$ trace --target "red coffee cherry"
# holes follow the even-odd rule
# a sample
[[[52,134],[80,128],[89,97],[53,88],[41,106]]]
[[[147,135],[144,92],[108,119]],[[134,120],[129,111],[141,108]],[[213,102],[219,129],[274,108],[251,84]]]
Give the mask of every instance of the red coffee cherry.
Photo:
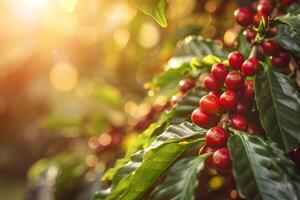
[[[229,150],[228,148],[221,148],[214,152],[213,156],[212,157],[213,162],[214,166],[217,170],[217,171],[222,172],[229,170],[231,167],[231,162]]]
[[[232,127],[238,130],[243,130],[244,132],[247,128],[247,124],[248,124],[246,119],[242,116],[238,114],[235,114],[231,116],[231,121]]]
[[[241,71],[247,76],[251,76],[255,75],[255,73],[259,70],[261,66],[257,58],[253,57],[248,59],[243,63],[243,65],[241,67]]]
[[[194,81],[191,79],[185,79],[187,80],[183,80],[179,82],[180,90],[182,93],[185,93],[194,87],[195,85]]]
[[[203,81],[204,86],[207,90],[214,91],[219,91],[221,87],[221,84],[216,80],[212,74],[210,74],[204,78],[204,83]]]
[[[247,132],[248,133],[251,135],[261,135],[259,134],[263,132],[261,128],[255,124],[251,123],[248,123]]]
[[[229,72],[227,68],[226,68],[224,64],[218,63],[220,64],[216,64],[212,66],[211,73],[215,78],[216,80],[220,82],[224,82],[224,81],[226,77]]]
[[[253,18],[253,23],[256,28],[258,28],[262,19],[263,20],[265,21],[265,26],[269,25],[268,24],[268,16],[267,16],[262,13],[257,13]]]
[[[210,129],[209,129],[205,137],[207,146],[215,148],[218,148],[226,146],[228,137],[228,134],[223,128],[219,127],[214,127]]]
[[[296,1],[292,0],[280,0],[280,1],[284,6],[288,6],[292,4],[292,3]]]
[[[208,114],[215,114],[221,111],[221,104],[220,106],[219,100],[216,96],[212,95],[206,95],[202,97],[199,102],[199,107],[200,105],[201,110]]]
[[[254,29],[250,27],[250,29],[249,27],[246,31],[245,30],[243,34],[244,34],[248,42],[250,43],[254,42],[257,34],[255,30]]]
[[[215,95],[214,96],[219,99],[221,95],[221,93],[220,92],[212,91],[211,91],[207,94],[211,95]]]
[[[208,114],[207,114],[200,108],[198,108],[194,110],[191,117],[192,121],[199,126],[203,127],[207,127],[215,121],[216,121],[216,116]]]
[[[225,83],[224,84],[227,89],[232,90],[238,90],[242,88],[244,84],[244,78],[243,74],[239,71],[230,71],[225,80]]]
[[[232,91],[228,90],[224,92],[220,97],[220,101],[219,101],[222,107],[227,110],[229,111],[234,110],[238,102],[238,97],[236,93]]]
[[[207,153],[216,151],[217,150],[213,148],[206,145],[205,145],[201,147],[198,154],[201,155]],[[212,156],[208,156],[210,157],[207,157],[205,161],[205,165],[207,168],[211,168],[213,167]]]
[[[253,80],[245,80],[244,85],[244,87],[242,93],[244,97],[246,97],[250,98],[254,97]]]
[[[271,14],[272,8],[272,2],[270,0],[266,0],[262,2],[261,2],[257,5],[257,9],[256,7],[257,12],[261,12],[262,13],[265,15],[269,16]]]
[[[248,110],[250,106],[249,101],[245,99],[240,99],[237,104],[235,112],[239,114],[243,114],[248,111]]]
[[[261,46],[262,46],[262,47],[264,54],[271,56],[276,56],[280,53],[281,49],[280,45],[275,41],[271,40],[267,41],[264,41]]]
[[[240,52],[236,51],[232,52],[228,55],[228,61],[230,66],[235,69],[240,69],[240,68],[244,61],[244,57]]]
[[[272,56],[271,58],[271,62],[274,67],[280,68],[284,68],[288,67],[290,59],[289,53],[285,51],[281,51],[279,55],[280,56]]]
[[[253,14],[248,8],[242,7],[238,9],[234,11],[234,13],[236,21],[240,26],[245,27],[246,27],[252,23],[253,18]]]

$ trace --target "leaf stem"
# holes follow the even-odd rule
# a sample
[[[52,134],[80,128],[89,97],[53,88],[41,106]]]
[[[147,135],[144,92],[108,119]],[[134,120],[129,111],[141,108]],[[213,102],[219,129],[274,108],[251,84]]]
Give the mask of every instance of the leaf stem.
[[[258,52],[259,48],[259,45],[253,45],[252,49],[248,58],[248,59],[253,57],[257,57]]]

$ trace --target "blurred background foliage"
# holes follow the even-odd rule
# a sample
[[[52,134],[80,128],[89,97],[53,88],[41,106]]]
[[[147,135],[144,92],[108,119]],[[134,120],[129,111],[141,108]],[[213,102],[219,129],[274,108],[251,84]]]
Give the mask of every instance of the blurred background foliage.
[[[122,156],[125,149],[137,140],[137,134],[149,126],[152,121],[156,119],[168,100],[167,96],[157,95],[151,88],[151,81],[154,75],[160,73],[171,56],[178,41],[189,35],[201,35],[215,40],[228,47],[234,46],[239,28],[233,23],[233,14],[238,2],[234,0],[168,0],[167,11],[168,27],[162,28],[150,17],[137,10],[130,0],[1,0],[0,5],[0,173],[0,199],[20,199],[24,196],[27,177],[29,181],[27,199],[31,195],[51,194],[53,189],[57,198],[64,199],[61,190],[74,192],[74,187],[78,187],[76,198],[84,200],[87,196],[81,198],[79,192],[89,192],[100,185],[99,178],[103,171],[114,164],[116,159]],[[38,194],[36,189],[44,185],[49,186],[56,184],[56,189],[44,187],[44,191]],[[42,199],[54,199],[51,195]],[[86,184],[79,188],[83,179]],[[29,170],[30,166],[37,161],[38,162]],[[245,4],[252,1],[240,1]],[[60,176],[54,180],[50,178]]]

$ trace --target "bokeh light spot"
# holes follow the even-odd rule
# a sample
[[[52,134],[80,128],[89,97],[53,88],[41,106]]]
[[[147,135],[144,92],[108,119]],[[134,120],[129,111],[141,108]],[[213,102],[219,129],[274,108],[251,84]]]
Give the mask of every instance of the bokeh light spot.
[[[225,44],[230,46],[233,45],[234,42],[236,37],[236,33],[233,29],[229,29],[225,32],[224,37],[224,42]]]
[[[111,135],[107,134],[108,133],[104,133],[100,135],[99,140],[100,145],[104,146],[108,146],[112,141],[112,139]]]
[[[71,91],[77,86],[78,80],[79,74],[78,76],[78,71],[71,63],[62,61],[55,64],[51,70],[49,75],[50,81],[54,89],[59,90],[57,91],[67,92]]]
[[[130,34],[128,30],[129,29],[123,28],[116,30],[113,35],[113,38],[118,48],[119,49],[123,49],[126,45],[127,44],[130,37]]]
[[[158,28],[157,25],[148,22],[142,25],[139,33],[138,40],[139,44],[145,48],[151,48],[158,44],[158,43],[160,39],[160,33]]]
[[[88,144],[89,148],[94,149],[95,149],[99,147],[99,141],[97,137],[91,137],[88,142]]]
[[[97,162],[98,162],[98,158],[94,155],[88,155],[86,158],[86,165],[90,167],[92,167],[96,166]]]

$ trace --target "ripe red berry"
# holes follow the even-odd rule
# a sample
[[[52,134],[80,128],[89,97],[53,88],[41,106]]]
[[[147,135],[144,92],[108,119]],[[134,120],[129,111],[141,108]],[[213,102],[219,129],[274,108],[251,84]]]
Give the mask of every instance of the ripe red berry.
[[[272,2],[270,0],[266,0],[262,2],[261,2],[258,4],[256,9],[257,11],[262,13],[268,16],[271,14],[272,8]]]
[[[280,0],[280,1],[284,6],[288,6],[292,4],[294,1],[295,0]]]
[[[224,84],[227,89],[232,90],[238,90],[242,88],[244,84],[244,78],[243,74],[239,71],[230,71],[225,80],[225,83]]]
[[[228,135],[228,134],[223,128],[219,127],[214,127],[210,129],[209,129],[205,137],[207,146],[215,148],[218,148],[226,146]]]
[[[224,81],[226,77],[229,72],[227,68],[226,68],[224,64],[218,63],[220,64],[216,64],[212,66],[211,73],[217,81],[222,82]]]
[[[245,99],[240,99],[237,104],[235,112],[239,114],[243,114],[243,113],[247,112],[250,106],[249,101]]]
[[[200,105],[201,110],[208,114],[215,114],[221,111],[221,105],[219,104],[219,100],[216,96],[212,95],[206,95],[202,97],[199,102],[199,107]]]
[[[288,52],[284,51],[281,51],[279,55],[280,56],[272,56],[271,58],[271,62],[274,67],[280,68],[284,68],[288,67],[288,66],[290,59]]]
[[[212,74],[208,74],[210,75],[206,76],[203,83],[205,88],[208,90],[213,91],[219,91],[221,87],[221,84],[216,80]]]
[[[258,134],[262,133],[262,129],[258,126],[252,123],[248,123],[247,132],[248,133],[251,135],[260,135]]]
[[[221,95],[219,92],[213,91],[211,91],[207,94],[212,95],[216,96],[215,97],[219,99]]]
[[[238,24],[243,27],[246,27],[252,23],[253,15],[253,14],[248,8],[242,7],[234,11],[235,18]]]
[[[248,42],[250,43],[254,42],[257,34],[255,30],[252,28],[248,28],[244,33],[245,36]]]
[[[181,92],[184,93],[185,93],[194,87],[195,85],[194,81],[191,79],[185,79],[187,80],[183,80],[179,82]]]
[[[253,57],[248,59],[242,64],[241,69],[241,71],[247,76],[251,76],[255,75],[255,73],[259,70],[261,66],[257,58]]]
[[[221,105],[224,109],[229,110],[229,111],[234,110],[238,102],[238,97],[236,93],[232,91],[228,90],[224,92],[220,97],[220,101],[219,101]]]
[[[277,56],[280,52],[281,48],[279,44],[275,41],[271,40],[267,41],[264,41],[261,46],[262,46],[262,47],[264,54],[271,56]]]
[[[253,23],[256,28],[258,28],[262,20],[264,20],[265,24],[265,28],[268,24],[268,16],[267,16],[262,13],[257,13],[253,18]]]
[[[235,69],[240,69],[240,68],[244,61],[244,57],[240,52],[236,51],[232,52],[228,55],[228,61],[230,66]]]
[[[203,127],[207,127],[216,121],[216,116],[208,114],[207,114],[200,108],[198,108],[194,110],[191,117],[192,121],[199,126]]]
[[[211,152],[213,152],[217,149],[215,149],[206,145],[205,145],[201,147],[198,154],[200,155]],[[205,166],[207,167],[211,167],[211,168],[213,167],[212,156],[209,156],[205,161]]]
[[[253,80],[245,80],[244,85],[243,91],[242,92],[244,97],[252,98],[254,95],[254,91],[253,87],[254,83],[253,85]]]
[[[238,114],[235,114],[231,116],[231,121],[232,127],[238,130],[246,130],[247,128],[247,124],[248,124],[246,119],[242,116]]]
[[[217,170],[221,172],[229,170],[231,167],[231,162],[229,150],[228,148],[221,148],[214,152],[212,159],[213,161],[214,166]]]

